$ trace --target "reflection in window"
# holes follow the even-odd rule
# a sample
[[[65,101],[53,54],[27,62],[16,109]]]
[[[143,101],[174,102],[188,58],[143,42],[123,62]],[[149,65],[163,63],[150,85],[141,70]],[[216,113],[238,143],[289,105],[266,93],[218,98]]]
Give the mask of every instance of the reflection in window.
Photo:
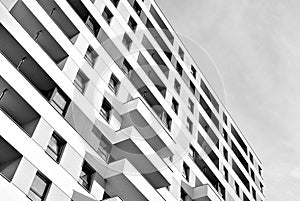
[[[46,199],[47,193],[50,187],[51,181],[48,179],[43,175],[39,172],[38,171],[33,181],[27,196],[33,201],[42,201]]]

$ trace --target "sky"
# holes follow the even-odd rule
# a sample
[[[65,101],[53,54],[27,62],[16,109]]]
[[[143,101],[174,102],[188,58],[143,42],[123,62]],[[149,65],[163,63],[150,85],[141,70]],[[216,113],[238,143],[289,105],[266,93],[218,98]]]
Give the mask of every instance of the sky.
[[[233,118],[263,163],[263,172],[266,200],[275,201],[292,201],[299,200],[300,178],[300,85],[300,1],[296,0],[226,0],[155,0],[178,34],[188,39],[208,53],[216,66],[216,70],[203,69],[203,71],[212,83]],[[214,80],[213,71],[219,72],[221,81]],[[198,51],[191,51],[194,57],[198,56]],[[225,92],[219,89],[221,84]]]

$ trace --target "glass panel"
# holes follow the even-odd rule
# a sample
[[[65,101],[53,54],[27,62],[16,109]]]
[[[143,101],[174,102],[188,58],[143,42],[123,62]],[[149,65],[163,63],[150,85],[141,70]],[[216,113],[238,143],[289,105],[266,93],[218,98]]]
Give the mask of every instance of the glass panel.
[[[53,150],[54,153],[58,154],[59,150],[59,144],[58,140],[54,137],[52,136],[49,142],[49,143],[48,147]]]
[[[41,198],[33,192],[31,191],[29,191],[28,196],[32,201],[42,201],[42,198]]]
[[[53,98],[51,102],[51,106],[52,104],[58,112],[62,114],[64,111],[65,107],[67,103],[66,101],[59,92],[56,91],[55,96],[54,94]]]
[[[36,175],[30,189],[32,190],[38,195],[42,197],[46,189],[47,185],[47,184],[40,176]]]

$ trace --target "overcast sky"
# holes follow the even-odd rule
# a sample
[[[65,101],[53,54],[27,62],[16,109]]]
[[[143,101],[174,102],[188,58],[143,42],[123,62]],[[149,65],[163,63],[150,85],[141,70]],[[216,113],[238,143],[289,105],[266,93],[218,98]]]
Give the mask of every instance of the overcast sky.
[[[215,63],[223,81],[227,108],[260,158],[263,162],[266,200],[275,201],[292,201],[299,200],[300,180],[300,111],[299,107],[300,101],[300,1],[296,0],[226,0],[156,0],[175,30],[181,35],[190,38],[207,51]],[[219,87],[219,83],[213,80],[214,86]],[[214,78],[208,74],[207,78]]]

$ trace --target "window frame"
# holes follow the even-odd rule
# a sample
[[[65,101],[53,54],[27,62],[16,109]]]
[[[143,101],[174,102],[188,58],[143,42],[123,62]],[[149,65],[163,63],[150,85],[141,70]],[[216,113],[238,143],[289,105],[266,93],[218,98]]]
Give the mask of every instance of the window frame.
[[[81,170],[79,177],[78,183],[86,190],[89,192],[91,191],[93,180],[94,182],[94,176],[96,171],[92,167],[87,161],[83,161],[82,167]],[[83,177],[88,174],[86,173],[90,173],[88,175],[88,180],[89,180],[91,181],[86,181],[81,177]],[[83,168],[86,168],[87,172],[83,172],[85,173],[85,175],[81,175],[83,171]],[[84,183],[81,183],[82,182]]]
[[[109,124],[111,113],[111,112],[113,108],[110,102],[104,97],[101,105],[100,114]],[[105,107],[108,106],[109,108],[109,109],[107,112],[104,107],[105,105]]]
[[[99,55],[98,54],[90,44],[87,49],[84,57],[85,59],[89,64],[92,68],[93,68],[96,62]]]
[[[55,162],[59,163],[61,159],[63,153],[66,145],[66,141],[59,135],[54,131],[52,134],[45,151]],[[49,147],[50,142],[53,137],[59,144],[57,145],[59,150],[58,149],[58,153],[55,153],[55,149],[54,151],[50,145]],[[49,152],[51,152],[55,155],[58,157],[56,159],[54,158],[53,157]]]
[[[178,115],[179,108],[179,104],[173,96],[172,101],[171,109],[172,107],[172,109],[175,113],[176,114]]]
[[[175,79],[174,82],[174,88],[176,92],[180,95],[181,86],[177,79]]]
[[[69,103],[68,99],[64,93],[62,93],[62,91],[57,87],[56,86],[51,96],[50,101],[49,101],[51,106],[59,113],[64,116],[68,107]],[[54,98],[56,97],[56,93],[57,94],[65,101],[65,104],[63,108],[62,109],[58,103],[57,104]]]
[[[188,130],[192,135],[193,133],[193,122],[192,121],[188,116],[186,120],[187,124],[186,126]]]
[[[89,80],[87,76],[79,69],[74,80],[73,84],[81,94],[84,94],[88,84]],[[80,77],[80,81],[81,80],[84,82],[82,83],[79,81],[78,81],[77,77]],[[80,85],[81,85],[83,86],[81,87]],[[81,83],[79,84],[77,83]]]
[[[102,14],[103,19],[108,23],[109,26],[114,16],[112,12],[111,12],[107,6],[105,6],[103,11]]]
[[[195,105],[193,101],[189,98],[188,99],[188,109],[192,112],[190,113],[194,114],[194,105]]]
[[[118,91],[119,91],[120,83],[119,79],[115,76],[116,75],[112,73],[109,81],[108,86],[115,95],[117,95]]]
[[[127,23],[131,30],[135,33],[137,28],[137,23],[131,15],[128,20],[128,23]]]
[[[36,200],[36,198],[39,198],[40,201],[44,201],[47,197],[48,193],[52,183],[46,176],[39,171],[37,171],[26,196],[27,197],[31,200],[34,201]],[[45,187],[43,191],[43,193],[41,196],[37,191],[39,190],[34,189],[33,186],[34,182],[37,177],[44,182],[45,182]],[[36,196],[34,199],[30,194],[32,193],[34,197],[35,196]]]
[[[124,33],[122,41],[123,44],[128,51],[130,51],[133,41],[127,33]]]
[[[189,182],[190,171],[190,167],[184,162],[183,163],[182,176]]]

